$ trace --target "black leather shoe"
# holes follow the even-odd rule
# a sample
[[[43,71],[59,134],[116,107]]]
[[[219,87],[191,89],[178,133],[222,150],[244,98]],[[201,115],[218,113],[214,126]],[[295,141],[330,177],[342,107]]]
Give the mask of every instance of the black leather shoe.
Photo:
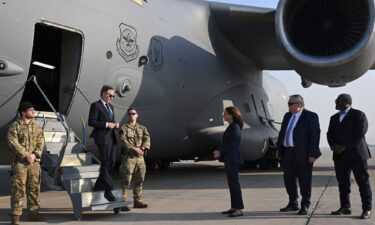
[[[106,192],[104,195],[104,196],[107,200],[111,202],[116,201],[116,198],[111,191],[110,192]]]
[[[301,208],[298,212],[297,214],[300,215],[307,215],[308,211],[308,208],[304,207],[301,207]]]
[[[332,215],[351,215],[352,213],[351,209],[349,208],[340,208],[336,211],[332,211],[331,214]]]
[[[126,206],[121,207],[121,211],[131,211],[130,206],[129,208],[126,204]]]
[[[234,212],[228,215],[228,217],[236,217],[243,216],[243,214],[242,210],[235,210]]]
[[[231,209],[221,212],[223,214],[231,214],[237,210],[231,208]]]
[[[287,205],[286,207],[280,209],[280,212],[292,212],[297,211],[299,210],[298,206]]]
[[[360,218],[363,219],[369,219],[370,218],[372,213],[370,213],[372,212],[368,210],[364,210],[361,215]]]

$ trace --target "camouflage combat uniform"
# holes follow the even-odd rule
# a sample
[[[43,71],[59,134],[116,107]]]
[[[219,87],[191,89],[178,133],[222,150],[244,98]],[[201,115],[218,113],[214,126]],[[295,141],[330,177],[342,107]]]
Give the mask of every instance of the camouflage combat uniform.
[[[146,171],[146,167],[144,159],[144,156],[138,156],[136,152],[130,148],[135,147],[140,147],[146,151],[150,149],[150,136],[147,129],[143,126],[137,123],[134,126],[128,123],[121,127],[119,132],[121,143],[122,150],[121,157],[120,173],[122,176],[122,183],[123,195],[125,202],[127,199],[127,192],[129,188],[131,181],[133,181],[133,197],[135,201],[141,201],[143,184],[145,176]]]
[[[38,213],[40,206],[40,199],[39,199],[41,175],[40,163],[39,163],[44,147],[44,138],[42,129],[39,125],[32,121],[27,124],[21,120],[16,120],[9,128],[7,136],[8,143],[12,152],[15,156],[11,168],[11,214],[19,217],[22,213],[24,195],[26,190],[27,196],[27,206],[30,213]],[[36,157],[36,161],[30,165],[25,159],[25,157],[30,154],[34,154]]]

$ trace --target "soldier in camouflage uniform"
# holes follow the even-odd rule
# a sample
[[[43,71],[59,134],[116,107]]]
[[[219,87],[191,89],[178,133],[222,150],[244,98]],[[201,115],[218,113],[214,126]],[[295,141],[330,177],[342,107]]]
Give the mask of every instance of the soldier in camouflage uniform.
[[[128,190],[132,180],[134,188],[133,191],[134,204],[134,208],[146,208],[147,204],[143,203],[142,198],[142,189],[146,171],[146,167],[144,159],[144,155],[146,151],[150,149],[150,136],[147,129],[143,126],[138,123],[137,122],[138,115],[136,110],[133,108],[129,108],[127,112],[128,114],[128,122],[123,126],[121,128],[119,132],[122,150],[121,157],[120,173],[122,176],[123,182],[122,180],[123,197],[125,201],[127,201],[128,195]],[[126,206],[121,209],[124,211],[130,211],[130,208]]]
[[[27,198],[28,216],[27,220],[30,221],[41,222],[46,220],[39,212],[40,206],[40,199],[39,199],[41,175],[40,162],[44,146],[44,138],[42,129],[39,125],[32,121],[35,117],[35,111],[32,104],[28,102],[22,102],[19,107],[18,111],[20,118],[10,125],[7,136],[7,140],[14,157],[11,168],[11,215],[12,225],[20,224],[20,217],[22,213],[23,201],[26,190]]]

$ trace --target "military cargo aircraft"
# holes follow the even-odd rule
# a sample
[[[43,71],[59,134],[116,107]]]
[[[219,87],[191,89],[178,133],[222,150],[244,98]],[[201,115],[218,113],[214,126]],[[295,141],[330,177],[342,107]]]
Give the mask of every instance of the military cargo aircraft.
[[[243,114],[245,125],[242,134],[241,150],[247,162],[256,162],[261,168],[274,166],[274,143],[277,137],[279,124],[286,110],[287,92],[284,86],[278,81],[265,74],[263,70],[296,70],[301,77],[302,85],[307,87],[314,83],[333,87],[342,86],[356,79],[370,69],[375,61],[374,24],[374,0],[280,0],[276,9],[235,5],[194,0],[111,0],[105,1],[87,0],[2,0],[0,4],[0,157],[1,163],[10,163],[10,154],[6,144],[6,133],[8,125],[15,119],[17,107],[22,100],[31,101],[37,110],[55,112],[64,115],[70,128],[84,141],[88,132],[81,120],[87,120],[90,104],[99,99],[99,91],[104,83],[116,87],[115,112],[122,125],[126,122],[126,110],[130,107],[136,107],[140,114],[140,122],[149,128],[152,138],[152,148],[147,155],[147,159],[166,167],[171,161],[185,159],[211,159],[212,151],[220,146],[221,138],[226,126],[222,118],[223,108],[232,105],[237,106]],[[88,149],[95,147],[89,138],[87,145]]]

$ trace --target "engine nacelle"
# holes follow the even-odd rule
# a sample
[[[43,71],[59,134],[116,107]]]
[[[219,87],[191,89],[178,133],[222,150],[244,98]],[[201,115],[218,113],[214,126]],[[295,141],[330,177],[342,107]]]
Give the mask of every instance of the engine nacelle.
[[[282,50],[289,62],[302,77],[309,81],[320,84],[331,86],[341,86],[360,77],[371,68],[374,63],[375,59],[374,26],[374,0],[280,0],[277,8],[276,17],[276,31],[278,40],[282,46]]]

